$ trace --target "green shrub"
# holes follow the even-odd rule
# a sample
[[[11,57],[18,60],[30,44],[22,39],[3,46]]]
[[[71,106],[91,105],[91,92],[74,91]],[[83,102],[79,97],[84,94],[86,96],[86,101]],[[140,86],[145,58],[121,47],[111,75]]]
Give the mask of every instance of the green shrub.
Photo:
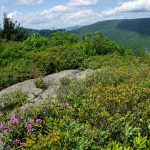
[[[38,34],[33,34],[24,41],[25,45],[29,46],[24,48],[26,49],[24,50],[29,51],[35,51],[44,50],[47,46],[48,43],[47,42],[46,38],[42,37]]]
[[[121,56],[115,53],[114,53],[112,54],[111,54],[103,56],[99,55],[100,56],[95,56],[89,57],[83,61],[82,65],[81,66],[82,70],[84,68],[97,69],[103,67],[114,67],[118,68],[120,67],[124,68],[129,67],[136,67],[144,65],[143,66],[145,65],[141,63],[139,58],[138,58],[134,56],[129,55]]]
[[[32,78],[36,78],[40,76],[41,74],[41,73],[40,69],[35,66],[31,61],[27,60],[26,61],[23,59],[19,59],[21,60],[13,61],[10,63],[5,67],[1,67],[0,70],[1,74],[0,75],[0,90],[4,88],[12,85],[25,80],[28,79]]]
[[[10,41],[8,42],[3,44],[3,49],[0,53],[0,66],[5,66],[10,62],[14,60],[16,60],[22,58],[24,54],[23,47],[24,47],[23,43],[19,42]]]
[[[110,54],[115,52],[120,54],[123,55],[124,55],[125,51],[125,49],[119,45],[113,42],[106,39],[98,32],[96,32],[96,33],[88,35],[85,36],[83,41],[84,41],[89,44],[87,46],[91,48],[91,50],[95,52],[96,54],[101,55],[105,55]]]
[[[13,92],[9,92],[11,93],[1,95],[0,98],[0,111],[5,112],[9,111],[17,107],[21,106],[26,103],[27,103],[28,99],[27,101],[27,94],[26,94],[21,91],[15,91]]]
[[[55,31],[51,34],[50,38],[50,42],[51,46],[66,45],[70,45],[77,42],[77,35],[72,33],[70,33],[66,31],[58,32],[60,31]]]
[[[48,55],[49,63],[49,68],[50,72],[56,72],[64,70],[72,69],[76,69],[80,67],[81,64],[86,57],[85,52],[84,54],[84,50],[79,49],[81,48],[76,47],[76,45],[72,45],[74,46],[61,46],[49,49],[49,57]]]
[[[35,80],[34,83],[36,87],[42,89],[46,89],[47,88],[47,84],[45,82],[42,78],[39,78]]]

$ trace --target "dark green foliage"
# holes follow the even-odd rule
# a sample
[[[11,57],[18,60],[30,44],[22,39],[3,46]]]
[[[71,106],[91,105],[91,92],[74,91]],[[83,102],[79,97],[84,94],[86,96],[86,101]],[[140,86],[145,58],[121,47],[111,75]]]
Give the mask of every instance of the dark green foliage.
[[[39,49],[43,50],[47,47],[47,43],[48,44],[46,39],[45,38],[40,36],[39,34],[35,33],[33,34],[27,38],[24,42],[25,45],[27,46],[26,51],[37,51],[38,50],[39,52]]]
[[[32,61],[21,59],[17,59],[19,60],[13,61],[11,62],[4,67],[0,67],[0,90],[4,88],[14,84],[25,80],[28,79],[34,78],[41,75],[41,71],[39,69],[36,65],[32,63]]]
[[[20,27],[20,23],[19,25],[16,20],[15,23],[12,19],[8,18],[6,14],[4,14],[3,23],[3,27],[1,31],[0,36],[8,41],[13,40],[17,41],[21,41],[25,39],[27,36],[21,29]]]
[[[24,47],[24,44],[20,42],[10,41],[6,43],[3,42],[3,44],[1,48],[2,49],[0,53],[0,62],[1,66],[7,65],[10,61],[16,60],[20,58],[24,57],[24,49],[23,51]]]
[[[86,55],[83,50],[78,48],[76,45],[71,45],[73,46],[62,46],[51,49],[50,48],[49,56],[50,68],[48,68],[52,71],[50,72],[56,72],[69,69],[75,69],[79,68],[82,62],[86,57]]]
[[[50,42],[52,46],[65,45],[69,45],[77,42],[77,36],[74,34],[70,34],[70,33],[66,31],[62,32],[55,31],[51,34],[50,38]]]
[[[94,33],[96,34],[89,34],[86,36],[84,36],[84,40],[86,43],[87,44],[88,42],[87,48],[88,46],[91,50],[88,49],[87,53],[88,53],[92,50],[93,50],[93,54],[104,55],[110,54],[116,52],[122,55],[125,53],[124,48],[123,48],[120,46],[116,44],[115,43],[108,40],[104,38],[102,34],[98,32]],[[92,55],[92,52],[91,53]]]
[[[41,78],[39,78],[35,80],[34,83],[36,87],[42,89],[46,89],[47,87],[47,86],[43,79]]]

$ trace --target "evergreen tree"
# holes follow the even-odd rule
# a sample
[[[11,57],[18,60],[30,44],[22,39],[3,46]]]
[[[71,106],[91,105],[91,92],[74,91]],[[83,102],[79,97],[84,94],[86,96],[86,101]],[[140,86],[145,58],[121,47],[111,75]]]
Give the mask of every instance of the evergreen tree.
[[[15,22],[10,18],[8,18],[6,14],[4,14],[3,23],[3,27],[1,33],[1,37],[7,40],[7,41],[12,40],[20,41],[25,39],[26,38],[26,34],[22,31],[21,30],[19,22],[18,24],[16,20]]]

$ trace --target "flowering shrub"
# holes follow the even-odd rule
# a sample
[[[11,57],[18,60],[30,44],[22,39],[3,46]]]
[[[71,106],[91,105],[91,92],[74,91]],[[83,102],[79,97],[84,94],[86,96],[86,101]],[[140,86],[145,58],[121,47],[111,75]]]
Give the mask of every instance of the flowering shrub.
[[[57,100],[40,104],[24,110],[18,111],[17,115],[7,119],[1,123],[0,127],[1,141],[6,148],[23,149],[34,149],[38,150],[45,149],[106,149],[126,149],[130,150],[137,149],[149,149],[150,147],[149,143],[150,135],[150,93],[149,66],[144,66],[138,67],[134,67],[122,68],[104,67],[96,71],[90,75],[84,80],[78,80],[75,78],[71,80],[67,78],[61,79],[61,84],[57,94]]]
[[[32,133],[40,131],[40,128],[42,128],[42,124],[43,120],[38,118],[36,119],[31,123],[31,120],[23,120],[15,116],[13,117],[12,117],[6,122],[2,124],[0,124],[0,136],[1,134],[0,140],[2,144],[3,146],[4,144],[4,148],[17,147],[23,148],[26,144],[26,136],[32,136]]]

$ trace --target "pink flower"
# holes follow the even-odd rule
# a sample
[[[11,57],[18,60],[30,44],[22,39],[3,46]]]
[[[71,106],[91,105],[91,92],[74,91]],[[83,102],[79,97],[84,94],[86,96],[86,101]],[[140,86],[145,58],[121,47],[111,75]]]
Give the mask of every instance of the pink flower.
[[[11,133],[9,132],[13,131],[9,128],[7,128],[6,131],[7,133]]]
[[[28,124],[27,127],[29,135],[32,135],[32,124]]]
[[[24,142],[20,142],[20,146],[25,146],[26,143]]]
[[[16,145],[20,144],[20,140],[19,139],[15,139],[14,141],[13,139],[13,143]]]
[[[42,123],[42,119],[36,119],[36,121],[34,122],[41,124]]]
[[[12,117],[10,120],[10,124],[13,125],[17,125],[19,122],[18,118]]]
[[[2,130],[6,128],[7,127],[3,124],[0,125],[0,130]]]

